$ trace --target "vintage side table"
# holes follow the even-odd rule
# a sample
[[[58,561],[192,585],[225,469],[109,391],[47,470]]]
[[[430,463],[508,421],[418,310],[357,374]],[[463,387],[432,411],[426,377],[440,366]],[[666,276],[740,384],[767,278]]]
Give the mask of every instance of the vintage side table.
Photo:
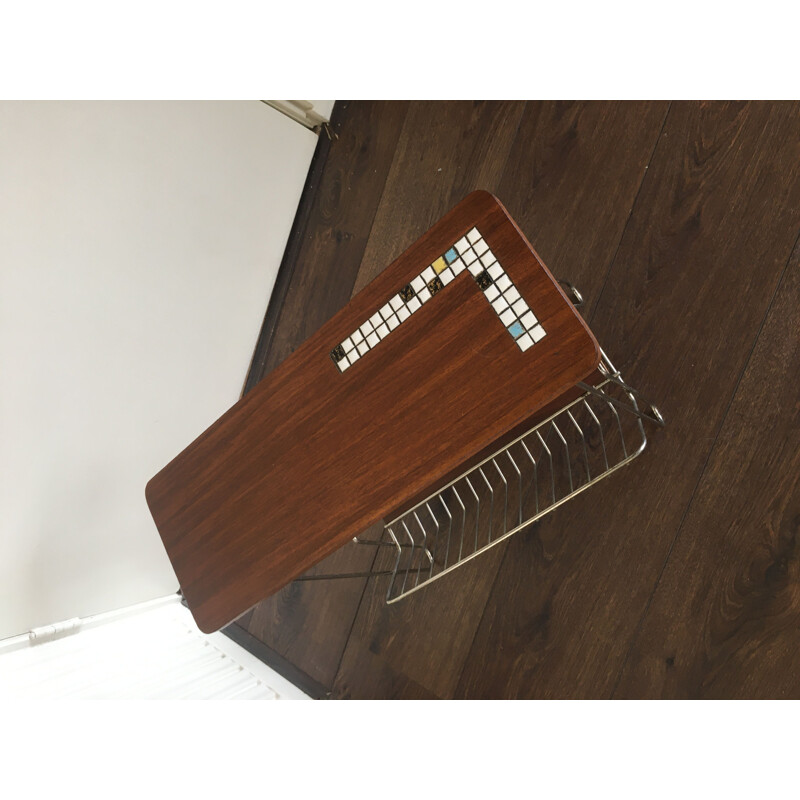
[[[642,418],[662,422],[657,410],[641,411],[634,392],[615,371],[573,305],[497,199],[481,190],[466,197],[304,344],[148,482],[145,497],[198,627],[207,632],[219,629],[350,541],[378,547],[372,574],[389,576],[389,602],[415,591],[505,538],[639,454],[646,442]],[[379,520],[389,520],[380,540],[364,541],[357,535]],[[630,445],[629,418],[638,443]]]

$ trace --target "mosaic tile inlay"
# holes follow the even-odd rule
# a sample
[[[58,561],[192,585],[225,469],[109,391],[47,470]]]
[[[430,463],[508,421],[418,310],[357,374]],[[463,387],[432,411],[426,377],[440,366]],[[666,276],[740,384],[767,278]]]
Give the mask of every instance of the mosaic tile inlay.
[[[506,329],[521,351],[525,352],[547,334],[476,228],[472,228],[469,232],[404,287],[348,337],[333,348],[329,355],[341,373],[345,371],[418,310],[429,300],[463,272],[469,272]]]

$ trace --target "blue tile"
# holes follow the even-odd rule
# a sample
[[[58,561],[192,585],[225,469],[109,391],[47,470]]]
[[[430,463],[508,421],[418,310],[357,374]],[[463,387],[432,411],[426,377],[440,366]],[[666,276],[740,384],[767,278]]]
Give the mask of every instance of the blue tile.
[[[524,333],[524,329],[522,325],[518,320],[511,325],[507,329],[514,339],[518,338]]]
[[[458,255],[455,248],[450,248],[444,255],[445,260],[447,261],[448,265],[453,263],[458,257]]]

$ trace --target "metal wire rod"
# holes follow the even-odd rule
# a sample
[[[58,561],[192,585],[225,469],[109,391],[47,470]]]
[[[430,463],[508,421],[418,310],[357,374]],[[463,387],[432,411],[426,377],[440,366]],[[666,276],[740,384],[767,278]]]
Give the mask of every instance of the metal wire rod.
[[[636,400],[642,396],[626,383],[602,350],[603,381],[596,386],[582,382],[577,385],[584,393],[519,436],[384,525],[380,541],[354,537],[355,544],[394,549],[393,568],[357,572],[301,576],[298,581],[389,576],[385,600],[390,604],[428,585],[516,533],[636,458],[647,447],[645,420],[663,427],[663,418],[654,405],[642,400],[643,412]],[[509,517],[510,494],[514,486],[517,506]],[[468,522],[471,541],[465,546]],[[502,485],[502,513],[498,492]]]

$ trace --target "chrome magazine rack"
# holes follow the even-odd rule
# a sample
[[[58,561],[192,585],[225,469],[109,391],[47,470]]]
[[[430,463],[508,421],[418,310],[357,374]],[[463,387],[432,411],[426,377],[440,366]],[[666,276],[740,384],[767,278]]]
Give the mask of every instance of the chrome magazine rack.
[[[425,587],[523,529],[641,455],[647,444],[646,422],[664,427],[663,417],[655,406],[642,400],[638,392],[626,383],[603,351],[599,369],[604,378],[596,387],[582,382],[576,385],[585,392],[549,417],[384,525],[382,535],[376,540],[355,537],[354,544],[377,548],[371,571],[301,576],[298,581],[364,577],[389,577],[385,601],[391,604]],[[580,293],[570,284],[562,281],[577,308],[583,303]]]

